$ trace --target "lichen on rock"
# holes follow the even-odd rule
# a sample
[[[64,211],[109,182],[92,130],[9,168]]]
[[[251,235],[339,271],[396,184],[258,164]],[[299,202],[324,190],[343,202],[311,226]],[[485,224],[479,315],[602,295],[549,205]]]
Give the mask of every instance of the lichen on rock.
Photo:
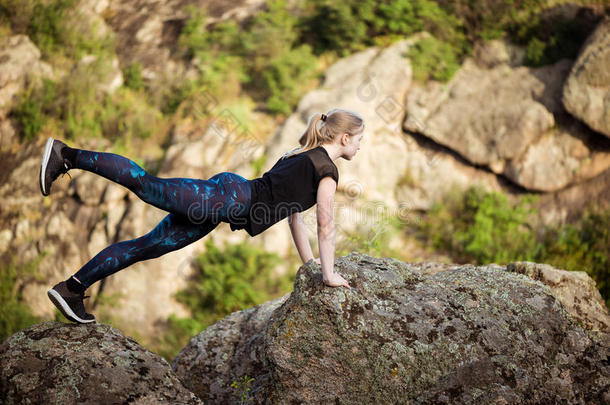
[[[201,404],[200,400],[184,387],[163,358],[139,345],[135,340],[122,334],[119,330],[105,324],[73,324],[57,322],[43,322],[23,330],[7,338],[0,346],[0,397],[4,404],[43,403],[55,404],[86,403],[90,404],[109,403],[137,403],[142,404],[161,403]]]
[[[191,390],[201,398],[212,403],[229,403],[236,392],[230,385],[244,376],[253,378],[246,395],[256,403],[426,403],[607,403],[610,384],[610,340],[607,333],[593,336],[568,312],[551,288],[540,281],[501,266],[446,265],[438,271],[421,271],[421,266],[389,258],[379,258],[353,253],[335,260],[335,269],[349,281],[352,289],[326,287],[322,282],[320,267],[311,260],[299,269],[291,295],[243,313],[234,313],[191,340],[172,364],[176,373]],[[228,328],[237,337],[224,342]]]

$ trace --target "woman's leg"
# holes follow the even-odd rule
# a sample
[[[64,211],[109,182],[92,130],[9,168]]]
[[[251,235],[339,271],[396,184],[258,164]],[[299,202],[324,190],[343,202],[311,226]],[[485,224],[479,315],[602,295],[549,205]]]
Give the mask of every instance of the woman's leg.
[[[172,251],[180,249],[200,239],[214,229],[218,224],[217,222],[207,221],[201,224],[195,224],[189,221],[186,217],[170,213],[152,230],[147,234],[135,239],[119,242],[105,248],[101,251],[80,269],[74,276],[85,289],[97,281],[110,275],[134,263],[158,257]]]
[[[169,212],[188,217],[191,222],[200,224],[209,220],[216,221],[225,220],[231,215],[243,215],[247,204],[250,200],[250,186],[248,181],[237,175],[229,172],[220,173],[207,180],[203,180],[187,178],[160,178],[149,174],[133,161],[118,154],[69,148],[68,155],[73,157],[73,167],[93,172],[125,187],[132,191],[142,200],[156,207]]]

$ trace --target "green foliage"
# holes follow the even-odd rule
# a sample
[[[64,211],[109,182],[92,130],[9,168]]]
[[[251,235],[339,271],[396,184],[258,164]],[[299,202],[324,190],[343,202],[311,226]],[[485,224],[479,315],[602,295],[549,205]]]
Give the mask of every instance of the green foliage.
[[[442,0],[438,2],[442,8],[462,22],[461,26],[466,37],[469,42],[473,43],[477,40],[487,40],[501,37],[511,27],[526,24],[546,6],[550,2],[547,0]]]
[[[167,95],[165,111],[174,113],[182,103],[189,102],[200,92],[206,91],[226,97],[228,83],[236,82],[235,85],[242,85],[256,99],[265,100],[269,112],[287,114],[292,110],[308,86],[308,81],[315,76],[312,72],[315,68],[316,62],[308,45],[293,47],[296,38],[295,25],[298,20],[287,11],[285,0],[274,0],[268,4],[268,9],[257,14],[246,26],[242,27],[231,21],[206,26],[205,10],[193,7],[186,9],[190,16],[182,31],[179,40],[181,54],[185,57],[191,59],[201,74],[198,79],[177,86]]]
[[[567,224],[563,226],[555,227],[546,230],[542,237],[546,248],[539,260],[564,269],[585,271],[597,282],[596,286],[606,301],[606,305],[610,309],[610,210],[602,210],[594,206],[589,206],[584,211],[579,221],[575,224]]]
[[[44,255],[41,255],[36,258],[23,264],[19,264],[17,258],[13,257],[9,263],[4,263],[0,265],[0,341],[21,330],[41,321],[38,317],[34,316],[29,308],[22,302],[22,287],[26,282],[40,279],[36,274],[38,266]]]
[[[525,64],[532,66],[540,66],[554,63],[563,58],[576,59],[581,46],[589,35],[594,27],[594,25],[588,25],[585,21],[572,20],[565,20],[542,23],[537,18],[535,25],[531,26],[528,31],[522,38],[517,38],[522,42],[527,41]]]
[[[99,35],[96,31],[99,27],[92,26],[75,11],[80,0],[0,0],[0,17],[8,19],[11,23],[12,32],[26,34],[37,46],[45,57],[56,55],[63,55],[76,60],[86,54],[94,54],[98,55],[112,53],[114,46],[114,39],[109,35]]]
[[[257,305],[270,299],[272,295],[283,292],[290,284],[283,280],[278,280],[272,277],[272,271],[280,261],[277,255],[262,251],[246,243],[225,246],[221,251],[209,238],[206,242],[206,252],[197,258],[199,272],[188,288],[177,294],[177,299],[191,308],[201,311],[199,319],[209,319],[211,323],[234,311]]]
[[[496,192],[488,192],[473,186],[462,193],[455,191],[448,196],[446,201],[434,204],[429,213],[429,219],[421,224],[420,230],[433,246],[450,252],[455,259],[461,262],[489,263],[494,262],[500,264],[520,260],[534,260],[540,248],[535,241],[527,222],[536,211],[531,207],[535,197],[526,196],[516,205],[510,204],[504,194]]]
[[[500,264],[524,260],[545,263],[564,269],[585,271],[597,282],[597,286],[610,308],[610,219],[610,210],[601,210],[592,206],[586,209],[578,223],[546,228],[537,223],[537,211],[533,208],[536,198],[528,194],[514,204],[510,204],[503,194],[495,192],[486,192],[480,188],[472,187],[462,192],[456,191],[450,194],[444,202],[436,203],[429,212],[428,219],[419,225],[417,230],[425,242],[448,253],[455,262],[468,262],[481,265],[493,262]]]
[[[281,54],[275,59],[270,61],[269,66],[262,71],[262,83],[266,91],[267,100],[267,108],[272,113],[288,115],[298,103],[301,97],[307,88],[309,80],[315,77],[314,71],[316,63],[311,53],[311,48],[307,45],[303,45],[295,49],[291,49]]]
[[[135,62],[126,67],[123,72],[124,78],[124,83],[125,87],[138,91],[144,88],[144,85],[142,75],[142,67],[139,63]]]
[[[250,378],[247,374],[238,379],[233,381],[231,385],[233,389],[232,395],[239,403],[241,405],[249,403],[252,398],[250,396],[251,387],[250,386],[254,379],[255,378]]]
[[[180,34],[178,41],[179,53],[187,59],[192,59],[194,66],[200,71],[200,77],[196,82],[197,86],[217,89],[233,74],[243,78],[241,62],[238,56],[239,52],[240,36],[239,27],[235,21],[226,21],[220,22],[213,26],[206,27],[206,21],[207,15],[205,9],[190,6],[185,9],[189,17]]]
[[[15,118],[20,127],[23,140],[32,140],[46,124],[52,122],[57,128],[65,133],[66,138],[74,140],[81,137],[104,137],[113,141],[121,137],[135,137],[146,138],[154,131],[156,123],[162,119],[161,114],[152,108],[139,96],[125,89],[119,89],[113,94],[107,94],[97,89],[98,82],[104,80],[110,72],[109,68],[110,60],[98,58],[95,62],[76,68],[70,76],[59,82],[43,79],[41,86],[31,87],[23,94],[21,102],[11,111],[11,116]]]
[[[274,0],[268,3],[268,9],[256,15],[246,28],[242,38],[240,53],[244,59],[249,61],[245,72],[247,76],[243,81],[247,90],[253,93],[255,97],[265,99],[269,112],[277,114],[289,114],[296,105],[302,95],[310,86],[309,81],[316,78],[315,68],[316,60],[309,45],[305,44],[296,46],[297,35],[296,26],[299,20],[288,11],[286,0]]]
[[[429,79],[433,79],[444,82],[449,81],[459,67],[459,62],[452,46],[433,37],[430,37],[421,39],[409,49],[408,54],[411,60],[413,68],[413,75],[416,80],[425,81]]]
[[[48,110],[56,96],[56,83],[46,78],[42,80],[42,86],[38,89],[32,86],[22,93],[20,97],[20,102],[15,106],[11,112],[11,116],[15,119],[21,129],[20,134],[22,141],[28,141],[32,140],[46,123],[48,118]]]
[[[180,302],[186,305],[192,311],[192,318],[180,318],[173,315],[168,318],[169,333],[163,338],[158,350],[162,356],[171,361],[179,349],[184,346],[189,339],[232,312],[252,307],[290,292],[294,279],[294,274],[278,277],[272,273],[281,260],[277,255],[263,251],[246,243],[225,246],[221,249],[209,238],[206,242],[206,251],[197,257],[196,261],[198,270],[187,288],[178,292],[175,297]]]
[[[315,53],[319,54],[328,50],[337,51],[343,56],[367,46],[374,45],[374,37],[389,35],[407,36],[419,31],[427,31],[441,40],[451,43],[460,48],[464,46],[464,36],[461,32],[461,21],[439,6],[437,2],[426,0],[388,0],[382,1],[364,0],[352,0],[345,2],[331,2],[324,0],[308,0],[306,4],[306,14],[299,25],[303,31],[303,36],[312,40]]]

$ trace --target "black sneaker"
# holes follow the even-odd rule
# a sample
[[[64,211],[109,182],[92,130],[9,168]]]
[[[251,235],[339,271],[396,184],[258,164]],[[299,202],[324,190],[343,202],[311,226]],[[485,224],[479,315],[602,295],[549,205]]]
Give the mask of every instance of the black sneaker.
[[[83,301],[84,298],[87,298],[91,296],[85,296],[84,293],[75,293],[69,290],[67,286],[66,281],[62,281],[54,286],[52,289],[48,290],[47,294],[50,299],[66,318],[72,321],[82,323],[88,323],[95,322],[95,318],[92,314],[86,313]]]
[[[47,141],[41,163],[39,181],[41,191],[44,196],[49,196],[52,182],[61,174],[67,173],[72,167],[71,162],[62,155],[62,149],[68,145],[58,140],[55,140],[50,136]]]

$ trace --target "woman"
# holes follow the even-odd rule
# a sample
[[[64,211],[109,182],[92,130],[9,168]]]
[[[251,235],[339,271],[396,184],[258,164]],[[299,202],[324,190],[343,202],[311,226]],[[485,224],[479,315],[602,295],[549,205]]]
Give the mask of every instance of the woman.
[[[334,287],[343,286],[351,289],[347,281],[334,271],[334,240],[335,234],[333,210],[334,196],[338,181],[338,171],[333,161],[340,157],[350,161],[358,152],[364,129],[363,119],[356,113],[341,109],[334,109],[325,114],[315,114],[310,117],[307,128],[299,140],[302,146],[283,155],[271,169],[258,178],[249,180],[230,172],[219,173],[206,180],[183,178],[159,178],[149,174],[131,160],[121,155],[70,148],[61,141],[48,138],[42,160],[39,179],[42,195],[49,195],[52,182],[60,175],[74,168],[90,171],[128,188],[144,201],[169,213],[151,232],[138,238],[116,243],[105,248],[68,279],[57,284],[48,291],[48,296],[67,319],[82,323],[95,322],[95,317],[85,311],[83,302],[85,290],[95,282],[139,261],[155,258],[193,243],[209,233],[221,222],[229,222],[231,230],[244,229],[253,237],[288,216],[290,229],[300,256],[304,263],[314,258],[300,213],[317,203],[318,239],[320,258],[314,260],[321,265],[324,284]]]

